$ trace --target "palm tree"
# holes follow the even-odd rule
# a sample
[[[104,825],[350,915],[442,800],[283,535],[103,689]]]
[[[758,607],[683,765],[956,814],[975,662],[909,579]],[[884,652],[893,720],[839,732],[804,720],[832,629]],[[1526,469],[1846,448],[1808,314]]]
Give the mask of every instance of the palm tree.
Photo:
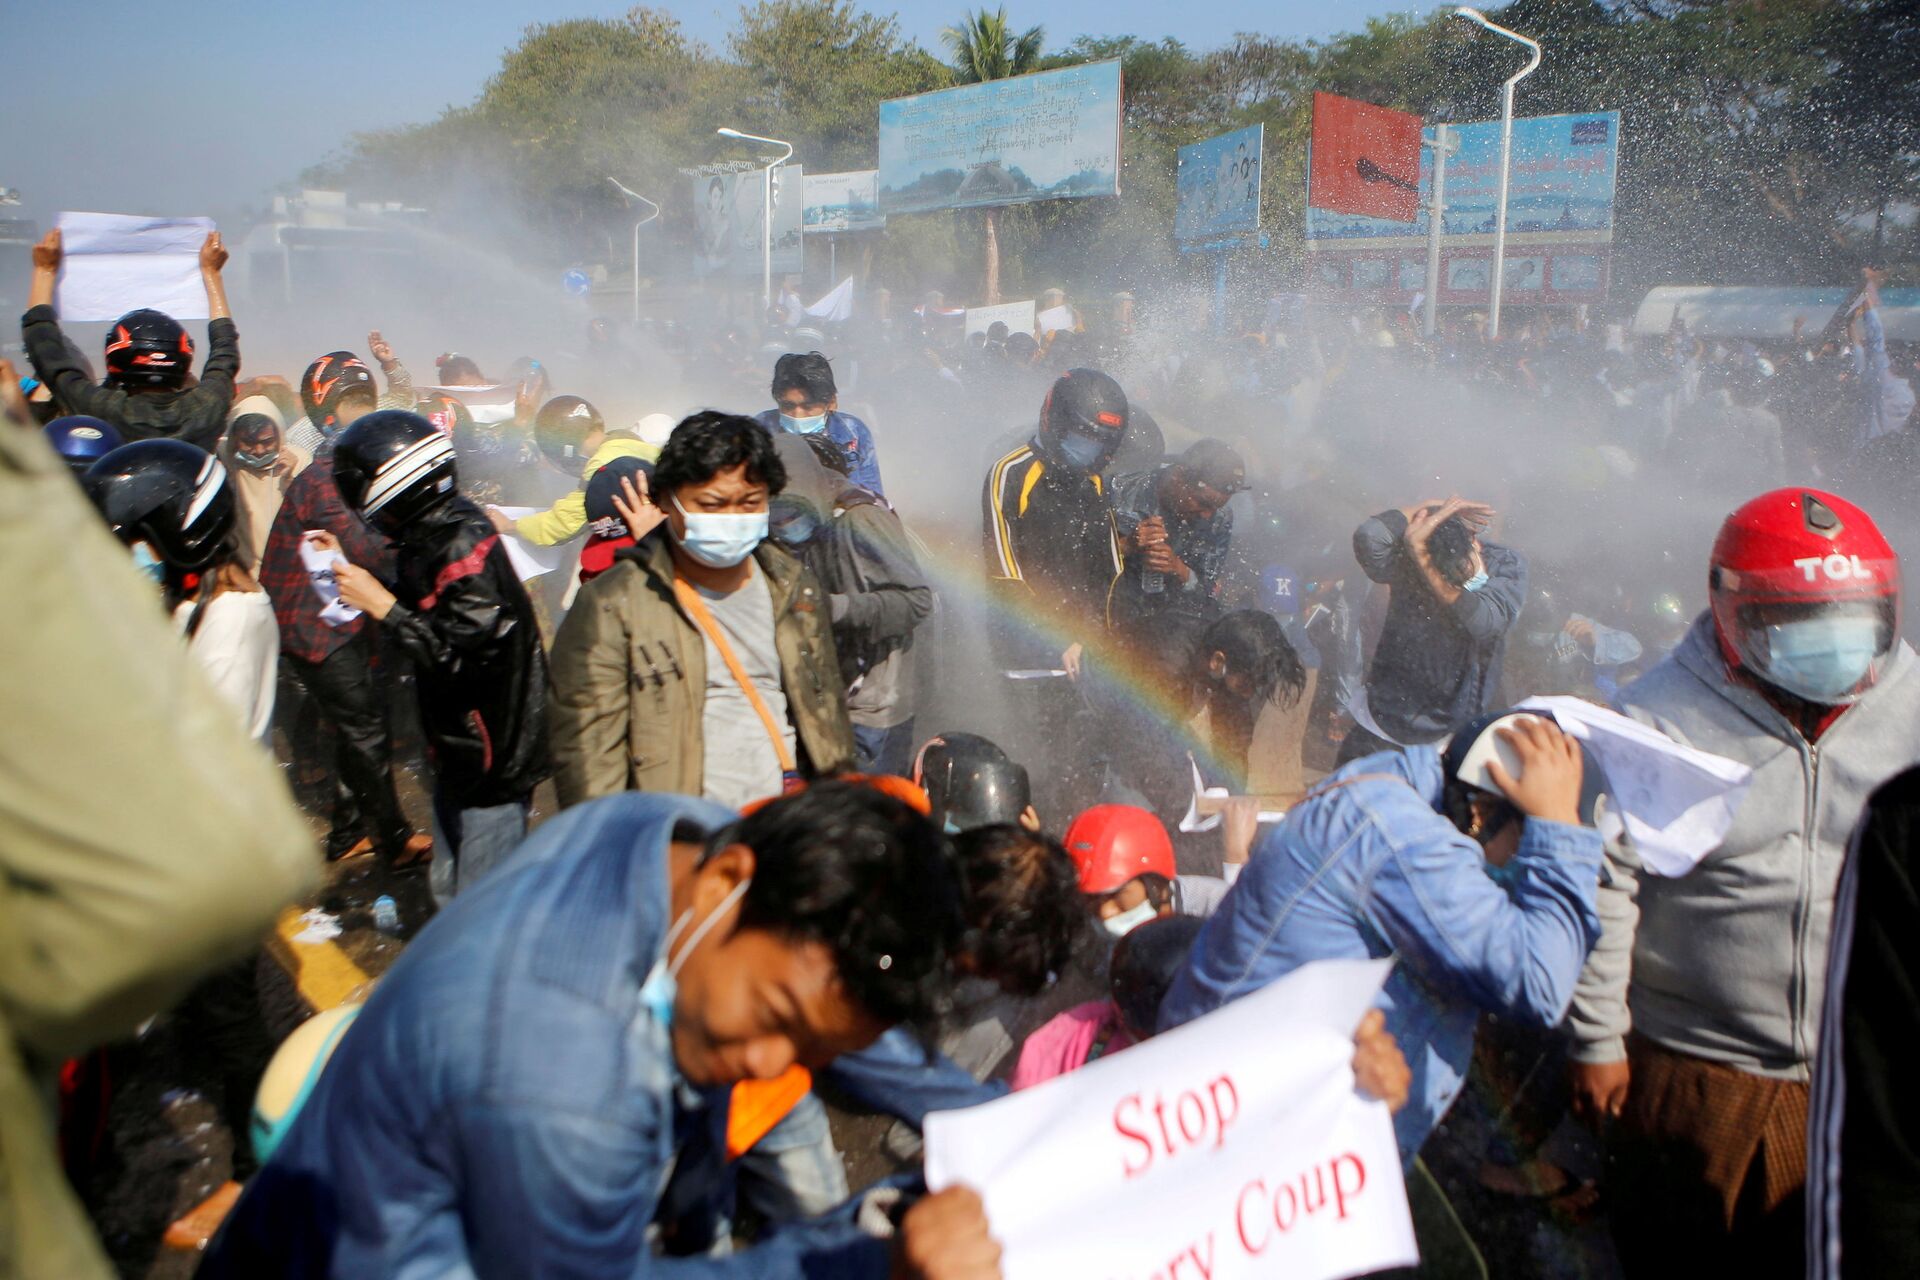
[[[969,84],[1021,75],[1033,71],[1040,58],[1044,36],[1043,28],[1037,25],[1020,34],[1013,32],[1003,6],[993,13],[983,9],[965,14],[958,26],[944,29],[941,36],[953,57],[952,69],[957,83]],[[994,306],[1000,302],[997,209],[983,209],[986,253],[985,304]]]
[[[991,13],[984,9],[965,15],[958,26],[944,29],[941,36],[953,57],[953,69],[956,81],[964,85],[1025,74],[1033,70],[1040,57],[1044,35],[1043,27],[1035,26],[1016,36],[1009,25],[1005,7]]]

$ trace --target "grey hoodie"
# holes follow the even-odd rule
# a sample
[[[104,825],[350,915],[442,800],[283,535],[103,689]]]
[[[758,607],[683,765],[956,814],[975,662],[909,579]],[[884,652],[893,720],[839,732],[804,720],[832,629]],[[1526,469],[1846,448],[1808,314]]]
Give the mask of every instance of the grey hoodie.
[[[1571,1007],[1578,1061],[1599,1063],[1623,1059],[1629,1027],[1670,1050],[1769,1077],[1806,1081],[1818,1039],[1834,901],[1847,842],[1873,789],[1920,759],[1920,681],[1913,652],[1903,641],[1879,683],[1811,745],[1759,692],[1732,682],[1721,657],[1711,618],[1703,613],[1674,653],[1620,693],[1621,711],[1685,744],[1752,766],[1754,781],[1721,845],[1684,878],[1642,875],[1630,849],[1611,845],[1599,897],[1603,937],[1589,958]]]

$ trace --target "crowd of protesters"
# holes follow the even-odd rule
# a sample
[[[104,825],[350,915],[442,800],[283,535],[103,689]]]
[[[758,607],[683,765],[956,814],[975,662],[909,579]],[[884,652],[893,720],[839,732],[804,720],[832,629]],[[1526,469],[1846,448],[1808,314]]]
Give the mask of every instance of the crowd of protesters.
[[[100,381],[52,307],[63,252],[56,232],[36,246],[24,372],[0,364],[0,561],[12,601],[0,850],[6,873],[0,1273],[105,1276],[96,1173],[117,1157],[85,1123],[88,1052],[178,1020],[217,1058],[237,1180],[213,1216],[200,1276],[999,1275],[999,1247],[975,1189],[929,1193],[917,1170],[924,1117],[1065,1077],[1322,959],[1397,957],[1378,1007],[1353,1033],[1356,1087],[1390,1104],[1428,1274],[1530,1274],[1542,1259],[1492,1232],[1486,1205],[1603,1224],[1625,1275],[1911,1274],[1920,1263],[1920,1126],[1891,1067],[1916,1010],[1911,822],[1920,712],[1895,550],[1914,466],[1913,354],[1886,342],[1876,269],[1827,327],[1766,348],[1670,330],[1650,338],[1543,308],[1496,342],[1472,313],[1423,336],[1408,315],[1273,302],[1233,336],[1178,335],[1128,294],[1080,309],[1054,290],[1052,332],[966,331],[938,293],[909,311],[878,295],[833,327],[813,330],[796,297],[755,325],[594,326],[579,376],[524,358],[497,381],[450,353],[422,386],[378,331],[278,375],[246,368],[217,234],[206,240],[207,352],[169,315],[134,310],[108,329]],[[356,868],[427,876],[434,914],[275,1106],[236,1030],[258,1017],[254,962],[275,913]],[[1616,802],[1590,748],[1548,713],[1511,710],[1530,694],[1574,694],[1753,773],[1720,841],[1685,875],[1654,868],[1604,814]],[[1557,1154],[1573,1118],[1592,1123],[1590,1177]],[[848,1145],[869,1140],[894,1172],[852,1186]],[[1469,1140],[1447,1118],[1475,1106],[1504,1122]],[[416,725],[428,822],[407,812]],[[574,392],[620,381],[622,414]],[[274,765],[284,756],[319,847]]]

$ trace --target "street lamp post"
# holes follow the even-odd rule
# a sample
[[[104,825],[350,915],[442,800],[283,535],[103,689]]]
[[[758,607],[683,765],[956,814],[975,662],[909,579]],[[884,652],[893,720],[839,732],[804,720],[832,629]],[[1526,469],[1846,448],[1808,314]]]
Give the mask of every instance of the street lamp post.
[[[628,199],[648,208],[651,211],[634,223],[632,232],[633,246],[632,321],[638,327],[641,317],[640,231],[642,227],[659,216],[660,208],[656,203],[632,190],[610,175],[607,180]]]
[[[763,168],[763,223],[762,246],[763,268],[763,317],[772,304],[771,279],[771,171],[790,158],[795,150],[791,144],[780,140],[748,134],[728,127],[716,129],[720,136],[785,148],[784,154]]]
[[[1429,209],[1429,229],[1427,249],[1426,288],[1423,310],[1423,333],[1429,338],[1433,337],[1437,324],[1437,299],[1440,283],[1441,249],[1444,224],[1446,168],[1448,157],[1458,146],[1458,138],[1447,124],[1438,124],[1431,143],[1422,142],[1433,151],[1433,173]]]
[[[1455,10],[1455,16],[1469,20],[1496,34],[1526,46],[1532,52],[1527,64],[1505,81],[1503,87],[1500,175],[1492,269],[1489,338],[1497,339],[1499,335],[1504,267],[1504,251],[1507,220],[1515,86],[1517,82],[1533,72],[1541,61],[1541,47],[1536,41],[1493,22],[1477,9],[1461,6]]]

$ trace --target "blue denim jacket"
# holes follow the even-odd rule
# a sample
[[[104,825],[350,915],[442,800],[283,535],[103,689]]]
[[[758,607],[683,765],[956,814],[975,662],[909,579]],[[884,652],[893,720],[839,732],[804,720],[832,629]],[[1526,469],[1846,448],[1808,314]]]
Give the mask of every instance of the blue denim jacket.
[[[709,1130],[727,1094],[688,1089],[673,1066],[668,1029],[641,1004],[640,987],[663,949],[666,930],[668,844],[676,819],[711,830],[735,815],[691,797],[628,793],[577,806],[546,824],[505,864],[460,897],[413,940],[343,1040],[273,1159],[251,1182],[198,1273],[206,1278],[284,1276],[353,1278],[725,1276],[886,1275],[888,1247],[841,1222],[802,1224],[732,1258],[655,1257],[647,1233],[683,1139]]]
[[[1443,779],[1439,755],[1430,747],[1367,756],[1339,770],[1265,836],[1216,914],[1207,922],[1160,1009],[1161,1030],[1183,1024],[1315,960],[1398,956],[1379,1003],[1413,1074],[1408,1104],[1394,1117],[1401,1155],[1409,1163],[1453,1102],[1469,1064],[1477,1019],[1482,1010],[1551,1028],[1564,1017],[1586,957],[1600,936],[1595,896],[1604,843],[1595,829],[1526,819],[1515,858],[1504,868],[1489,867],[1479,846],[1438,813]]]
[[[849,477],[852,483],[884,497],[874,443],[870,428],[856,416],[836,410],[829,412],[824,430],[826,435],[848,453],[852,465]],[[783,432],[779,411],[770,409],[758,413],[755,420],[771,432]]]

